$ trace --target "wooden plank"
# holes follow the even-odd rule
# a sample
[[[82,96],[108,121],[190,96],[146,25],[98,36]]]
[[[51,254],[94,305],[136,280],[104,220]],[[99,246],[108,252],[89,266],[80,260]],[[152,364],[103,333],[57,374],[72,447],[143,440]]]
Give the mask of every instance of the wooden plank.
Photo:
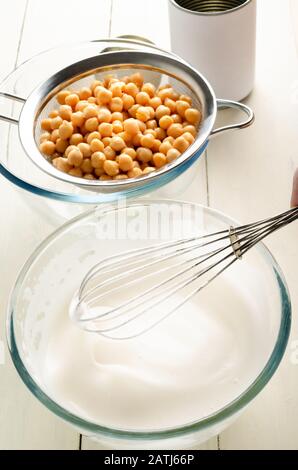
[[[1,44],[5,44],[5,54],[0,54],[1,74],[7,74],[10,68],[44,49],[54,46],[61,42],[106,36],[109,30],[110,0],[85,0],[83,9],[80,1],[64,2],[52,1],[50,7],[45,7],[44,2],[30,0],[27,11],[20,48],[18,52],[20,32],[26,4],[25,0],[10,0],[2,13],[2,29],[0,33]],[[0,449],[79,449],[79,434],[43,407],[27,390],[19,378],[10,360],[6,347],[4,357],[0,357],[0,422],[6,424],[0,426]],[[13,187],[1,178],[0,190],[1,204],[0,212],[1,220],[6,222],[2,224],[0,234],[1,256],[1,285],[0,308],[1,321],[3,325],[8,295],[14,283],[18,271],[31,252],[54,228],[22,202],[23,193],[19,196]],[[2,332],[0,338],[4,342],[4,333]]]
[[[151,40],[157,45],[163,48],[169,49],[170,45],[167,3],[167,0],[152,0],[149,2],[146,0],[113,0],[111,28],[111,36],[115,37],[126,34],[141,36]],[[180,190],[175,187],[175,182],[171,183],[171,187],[164,188],[154,193],[151,197],[169,197],[169,190],[172,198],[199,202],[206,205],[208,201],[207,193],[206,164],[205,156],[204,155],[186,177],[187,184],[182,183]],[[99,450],[104,448],[101,445],[87,438],[83,437],[82,442],[82,449],[87,450]],[[217,449],[217,439],[215,437],[199,448],[203,450],[206,449],[210,450]]]
[[[211,205],[227,213],[244,222],[248,222],[280,212],[288,208],[294,168],[298,165],[297,140],[297,130],[298,102],[297,98],[298,70],[297,52],[290,20],[298,24],[298,15],[293,19],[288,0],[265,0],[259,2],[257,75],[255,89],[248,102],[256,112],[256,123],[252,128],[246,131],[223,135],[211,143],[208,159],[210,198]],[[297,340],[297,317],[298,301],[297,282],[298,236],[297,225],[293,225],[274,235],[266,243],[272,249],[284,272],[290,288],[293,306],[293,325],[290,346],[279,370],[270,384],[237,422],[220,436],[221,449],[297,449],[298,422],[296,418],[298,405],[297,398],[298,377],[297,368],[290,360],[292,340]],[[221,121],[226,121],[232,118],[232,112],[226,111],[221,114]],[[278,22],[278,35],[275,29]]]
[[[28,20],[25,24],[22,43],[20,48],[19,63],[42,51],[62,44],[86,40],[91,40],[106,37],[109,35],[110,22],[111,0],[86,0],[82,2],[79,0],[66,1],[54,0],[47,6],[39,0],[30,0],[27,14]]]

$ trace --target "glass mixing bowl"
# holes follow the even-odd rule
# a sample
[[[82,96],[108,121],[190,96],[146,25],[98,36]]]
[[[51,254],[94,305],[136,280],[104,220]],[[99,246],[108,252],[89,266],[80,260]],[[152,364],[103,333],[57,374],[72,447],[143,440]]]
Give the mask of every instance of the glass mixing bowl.
[[[127,205],[107,206],[92,210],[70,221],[53,233],[35,250],[22,269],[15,284],[10,300],[8,314],[8,344],[13,361],[21,378],[34,395],[51,411],[72,425],[83,434],[99,441],[105,449],[192,449],[220,432],[232,422],[239,414],[261,391],[275,372],[283,356],[289,336],[291,320],[291,308],[288,290],[282,272],[267,248],[262,243],[246,254],[243,260],[236,263],[219,278],[198,295],[198,301],[208,306],[210,315],[220,315],[220,305],[225,304],[225,297],[218,296],[218,282],[232,282],[233,287],[226,326],[232,325],[243,317],[243,313],[236,300],[240,296],[248,302],[256,323],[255,332],[243,327],[238,338],[231,337],[231,341],[248,344],[249,354],[239,358],[243,363],[243,375],[236,394],[230,401],[199,418],[194,414],[193,419],[179,425],[150,429],[124,427],[108,427],[98,419],[88,420],[78,413],[74,413],[69,403],[62,406],[49,391],[43,379],[42,364],[48,322],[53,313],[69,302],[87,270],[103,257],[108,257],[124,250],[146,246],[163,241],[226,229],[235,224],[230,218],[216,211],[195,204],[173,201],[136,202]],[[221,399],[222,390],[220,385],[213,390],[214,397]],[[218,345],[218,367],[222,367],[223,356]],[[183,315],[188,311],[186,303],[179,314]],[[195,365],[199,374],[201,365],[199,360]]]

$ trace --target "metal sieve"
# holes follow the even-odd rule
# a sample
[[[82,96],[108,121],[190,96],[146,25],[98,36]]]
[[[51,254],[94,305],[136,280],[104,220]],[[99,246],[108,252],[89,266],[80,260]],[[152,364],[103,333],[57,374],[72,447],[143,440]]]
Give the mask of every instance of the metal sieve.
[[[184,61],[175,56],[141,51],[126,50],[119,52],[107,52],[77,62],[59,71],[37,87],[29,96],[27,100],[11,94],[0,93],[1,96],[24,103],[19,120],[0,115],[0,119],[19,125],[19,136],[23,147],[27,155],[37,167],[54,178],[76,185],[85,189],[106,193],[115,193],[121,191],[131,192],[142,187],[146,190],[154,187],[158,179],[164,177],[163,181],[168,182],[176,176],[178,166],[180,172],[185,171],[198,157],[205,150],[210,136],[227,130],[244,128],[250,125],[254,119],[253,111],[243,104],[226,100],[217,100],[211,87],[204,77]],[[176,160],[157,171],[139,178],[117,181],[108,181],[86,180],[66,174],[56,169],[48,159],[39,151],[40,125],[41,120],[57,107],[56,96],[59,91],[69,87],[78,88],[90,85],[95,78],[101,80],[108,74],[114,74],[120,78],[131,73],[140,71],[146,80],[159,85],[170,83],[178,93],[191,95],[194,106],[202,111],[202,121],[198,135],[194,143]],[[213,130],[218,107],[231,107],[242,110],[248,117],[244,122],[227,126]]]

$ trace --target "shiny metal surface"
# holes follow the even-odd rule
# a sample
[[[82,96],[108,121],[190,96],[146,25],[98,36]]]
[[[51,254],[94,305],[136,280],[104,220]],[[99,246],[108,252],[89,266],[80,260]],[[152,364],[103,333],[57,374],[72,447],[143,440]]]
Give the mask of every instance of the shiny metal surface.
[[[253,0],[169,0],[175,7],[189,12],[198,15],[212,16],[219,15],[228,14],[238,10],[244,7]]]

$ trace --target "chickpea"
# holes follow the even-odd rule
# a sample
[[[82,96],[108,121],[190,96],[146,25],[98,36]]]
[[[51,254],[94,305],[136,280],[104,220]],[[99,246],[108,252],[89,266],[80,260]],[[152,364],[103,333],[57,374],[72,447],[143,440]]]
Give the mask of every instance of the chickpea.
[[[154,138],[155,140],[156,136],[156,131],[152,129],[147,129],[144,131],[144,135],[152,135]]]
[[[162,100],[158,97],[153,97],[150,101],[150,106],[154,108],[155,109],[156,109],[160,106],[162,105]]]
[[[99,169],[94,169],[94,172],[97,177],[99,177],[105,174],[104,169],[102,168],[97,168]]]
[[[85,128],[86,128],[88,132],[95,132],[98,128],[98,119],[95,117],[94,117],[86,120],[85,124]]]
[[[156,138],[162,141],[167,137],[167,134],[165,130],[161,128],[158,127],[155,131],[156,133]]]
[[[170,109],[171,113],[175,113],[176,111],[176,102],[173,100],[169,98],[166,98],[164,102],[164,105],[168,107]]]
[[[178,151],[182,153],[186,151],[190,144],[189,143],[183,136],[181,136],[176,139],[174,143],[174,148],[178,150]]]
[[[153,130],[157,129],[158,125],[156,120],[154,119],[151,120],[146,123],[147,129],[153,129]]]
[[[83,101],[79,101],[76,106],[75,109],[76,112],[81,111],[83,111],[89,104],[90,103],[86,100],[81,100]]]
[[[109,160],[108,160],[104,162],[104,169],[107,175],[113,177],[118,175],[119,173],[119,166],[117,162]]]
[[[122,99],[123,103],[123,108],[124,110],[128,110],[133,106],[135,105],[135,101],[133,97],[134,96],[132,96],[128,94],[124,94]]]
[[[90,88],[92,92],[93,94],[94,92],[94,90],[99,86],[103,86],[103,82],[102,82],[98,80],[95,80],[91,83]]]
[[[121,137],[117,136],[115,136],[114,138],[113,136],[111,143],[110,142],[110,147],[114,150],[118,152],[122,150],[122,149],[126,147],[126,145],[124,141]]]
[[[104,122],[109,123],[113,122],[112,121],[112,114],[110,110],[106,108],[101,108],[103,109],[100,109],[97,116],[100,123]]]
[[[128,177],[130,178],[134,178],[138,177],[142,175],[142,170],[139,168],[133,168],[132,170],[127,173]]]
[[[55,168],[65,173],[69,173],[69,172],[71,169],[71,167],[68,162],[66,158],[60,157],[57,158],[52,161],[54,162],[52,162]]]
[[[141,105],[142,106],[148,106],[150,102],[150,96],[145,92],[139,92],[136,96],[136,103]]]
[[[121,175],[118,175],[112,178],[115,180],[123,180],[128,179],[128,176],[124,174],[119,174]]]
[[[96,93],[97,103],[100,105],[105,105],[111,102],[113,95],[111,91],[106,89],[106,88],[100,86],[96,89]]]
[[[155,86],[153,84],[149,83],[145,83],[142,87],[141,91],[147,93],[151,99],[152,98],[155,96]]]
[[[130,118],[130,116],[128,112],[124,111],[122,113],[122,117],[123,119],[122,120],[124,121]]]
[[[142,147],[139,147],[137,150],[137,157],[141,162],[146,163],[150,161],[152,159],[153,153],[150,149]]]
[[[59,128],[59,134],[61,139],[66,140],[70,138],[72,136],[73,132],[73,126],[70,122],[66,121],[63,121],[63,122]]]
[[[196,125],[201,121],[202,117],[202,115],[200,111],[196,109],[192,108],[190,108],[185,111],[185,117],[187,121],[191,124]]]
[[[41,120],[41,128],[46,131],[51,131],[52,129],[52,119],[48,118]]]
[[[188,144],[193,144],[194,140],[195,140],[194,136],[192,134],[188,132],[187,132],[183,134],[183,138],[187,140],[190,143]]]
[[[53,130],[57,129],[62,125],[63,121],[61,117],[60,116],[56,116],[58,117],[51,119],[51,129]]]
[[[121,98],[119,97],[113,97],[110,104],[110,108],[112,112],[121,112],[123,109],[123,102]]]
[[[41,143],[47,140],[50,140],[51,136],[51,133],[49,132],[45,132],[41,134],[40,137],[40,143]]]
[[[84,158],[88,158],[90,157],[92,153],[90,145],[86,143],[81,143],[77,146],[81,153],[82,153]]]
[[[64,120],[71,121],[72,113],[72,108],[70,106],[66,105],[61,105],[59,109],[59,113],[60,117]]]
[[[55,117],[59,116],[59,111],[57,110],[52,110],[49,114],[49,118],[57,118]]]
[[[91,159],[91,163],[93,168],[96,169],[102,169],[105,161],[106,161],[106,158],[103,152],[96,152],[92,154]]]
[[[80,100],[78,95],[74,93],[67,95],[65,99],[65,104],[70,106],[74,109]]]
[[[82,177],[83,175],[83,174],[80,168],[73,168],[69,171],[69,175],[76,177]]]
[[[152,151],[156,153],[159,152],[159,149],[162,143],[160,140],[156,139],[155,138],[153,143],[152,150]]]
[[[135,147],[139,147],[141,145],[141,141],[142,135],[143,134],[139,133],[134,136],[133,137],[132,143]]]
[[[133,163],[135,169],[136,168],[140,168],[140,164],[136,159]]]
[[[98,128],[99,131],[102,137],[112,137],[113,133],[113,128],[112,124],[106,123],[101,123]]]
[[[181,136],[183,132],[183,129],[181,124],[173,124],[167,129],[167,133],[169,137],[170,136],[176,139],[177,138]]]
[[[173,99],[173,94],[174,92],[172,88],[170,87],[168,88],[163,89],[158,92],[158,97],[164,102],[167,98],[169,99]]]
[[[73,150],[77,150],[78,147],[73,145],[69,145],[71,146],[68,146],[64,153],[65,157],[68,157],[69,153]]]
[[[127,147],[125,148],[121,151],[122,155],[123,153],[130,156],[133,160],[136,158],[137,154],[136,155],[136,150],[132,148]]]
[[[88,87],[83,87],[79,92],[79,96],[80,100],[88,100],[91,96],[92,98],[92,92],[90,88]]]
[[[169,142],[163,142],[160,147],[159,150],[159,152],[165,154],[163,155],[167,155],[167,153],[172,147],[171,143]]]
[[[123,116],[122,112],[113,112],[111,116],[111,122],[118,121],[119,121],[123,122]]]
[[[180,101],[180,100],[176,102],[176,109],[178,114],[183,118],[185,117],[185,114],[186,110],[190,108],[190,104],[189,103],[185,101]]]
[[[139,107],[136,113],[136,118],[139,120],[143,122],[148,122],[146,121],[150,120],[151,116],[150,110],[146,107],[140,106],[142,107]]]
[[[64,154],[64,153],[68,146],[68,142],[65,140],[60,139],[62,138],[58,138],[56,142],[56,149],[58,153]]]
[[[84,116],[83,112],[79,111],[74,113],[73,113],[71,117],[71,121],[74,127],[79,127],[83,125],[84,121]]]
[[[136,97],[139,92],[139,89],[137,85],[134,83],[129,83],[125,85],[124,90],[123,90],[125,94],[132,96],[133,98],[137,98]]]
[[[123,125],[124,131],[132,135],[135,135],[139,133],[140,131],[138,120],[131,118],[127,120],[125,120]]]
[[[90,158],[85,158],[82,163],[80,167],[84,174],[88,174],[92,173],[93,169]]]
[[[128,111],[130,116],[132,116],[132,118],[136,118],[136,116],[137,112],[140,107],[140,105],[136,104],[137,105],[133,105],[131,108],[130,107]]]
[[[100,141],[101,140],[101,136],[99,132],[97,131],[93,131],[95,132],[91,132],[87,137],[86,142],[90,145],[92,141],[96,139]],[[86,136],[85,137],[86,139]]]
[[[89,180],[94,180],[96,179],[92,173],[89,173],[84,175],[84,179]]]
[[[157,170],[156,169],[156,168],[148,166],[143,170],[143,175],[149,174]]]
[[[182,101],[188,102],[190,105],[190,106],[192,105],[192,101],[191,97],[190,97],[186,95],[180,95],[179,100]]]
[[[125,142],[127,146],[131,146],[132,145],[132,141],[134,137],[130,134],[124,131],[124,132],[119,133],[118,136],[122,138]]]
[[[55,129],[51,134],[50,140],[55,143],[56,143],[56,142],[60,137],[59,133],[59,129]]]
[[[130,76],[130,81],[136,84],[138,86],[136,87],[142,88],[143,84],[144,84],[144,80],[141,74],[139,72]]]
[[[103,139],[102,137],[102,142],[104,145],[104,147],[110,146],[110,145],[112,138],[110,137],[104,137]]]
[[[176,148],[173,148],[169,150],[167,154],[167,162],[170,163],[178,158],[181,154]]]
[[[66,90],[62,90],[64,91],[60,91],[57,96],[57,100],[60,105],[64,105],[65,103],[65,101],[66,97],[70,95],[70,91]]]
[[[112,92],[113,96],[113,97],[117,97],[122,98],[123,94],[123,90],[125,86],[125,83],[123,82],[118,82],[120,81],[113,83],[110,87],[110,91]]]
[[[102,141],[96,138],[96,139],[91,140],[90,145],[89,143],[90,147],[92,153],[99,152],[103,152],[105,147]]]
[[[88,98],[88,103],[95,104],[97,104],[97,99],[95,97],[91,96],[92,97]]]
[[[170,143],[173,147],[174,141],[175,143],[175,138],[170,136],[166,137],[163,141],[163,143],[170,142]]]
[[[116,156],[116,152],[109,146],[108,146],[106,147],[105,147],[103,152],[106,158],[106,160],[115,160]]]
[[[130,171],[133,169],[133,160],[129,155],[125,154],[121,154],[118,159],[119,169],[125,172]]]
[[[123,123],[119,120],[115,120],[112,124],[113,128],[113,132],[116,134],[120,134],[119,133],[123,132]]]
[[[86,128],[85,123],[85,121],[81,127],[80,125],[80,131],[82,135],[83,135],[85,140],[87,140],[88,136],[90,133]]]
[[[157,169],[162,167],[163,166],[167,163],[167,159],[165,155],[162,153],[155,153],[153,156],[153,162],[155,166]]]
[[[100,175],[100,180],[103,181],[108,181],[112,180],[112,177],[108,175],[102,175],[101,177]]]
[[[78,168],[82,165],[83,161],[83,155],[79,148],[76,148],[68,153],[67,160],[69,164],[73,166]]]
[[[88,104],[83,110],[83,115],[86,120],[93,118],[98,116],[98,110],[96,105]]]
[[[41,143],[39,149],[40,147],[40,151],[44,154],[49,155],[49,156],[54,154],[56,149],[55,143],[50,141],[45,141]]]
[[[191,133],[195,138],[197,134],[197,132],[196,128],[192,125],[188,125],[183,128],[183,132],[185,133],[187,132]]]
[[[152,149],[152,146],[153,148],[155,138],[154,137],[152,134],[147,134],[143,136],[142,136],[140,140],[141,140],[141,146],[147,148]]]
[[[160,120],[163,116],[170,115],[171,113],[170,109],[167,107],[163,105],[161,105],[156,109],[155,116],[156,114],[156,119]]]
[[[182,119],[180,115],[178,114],[172,114],[171,117],[173,119],[174,123],[180,123],[180,124],[182,123]]]
[[[165,115],[159,121],[159,126],[164,129],[167,130],[174,122],[171,116]]]

